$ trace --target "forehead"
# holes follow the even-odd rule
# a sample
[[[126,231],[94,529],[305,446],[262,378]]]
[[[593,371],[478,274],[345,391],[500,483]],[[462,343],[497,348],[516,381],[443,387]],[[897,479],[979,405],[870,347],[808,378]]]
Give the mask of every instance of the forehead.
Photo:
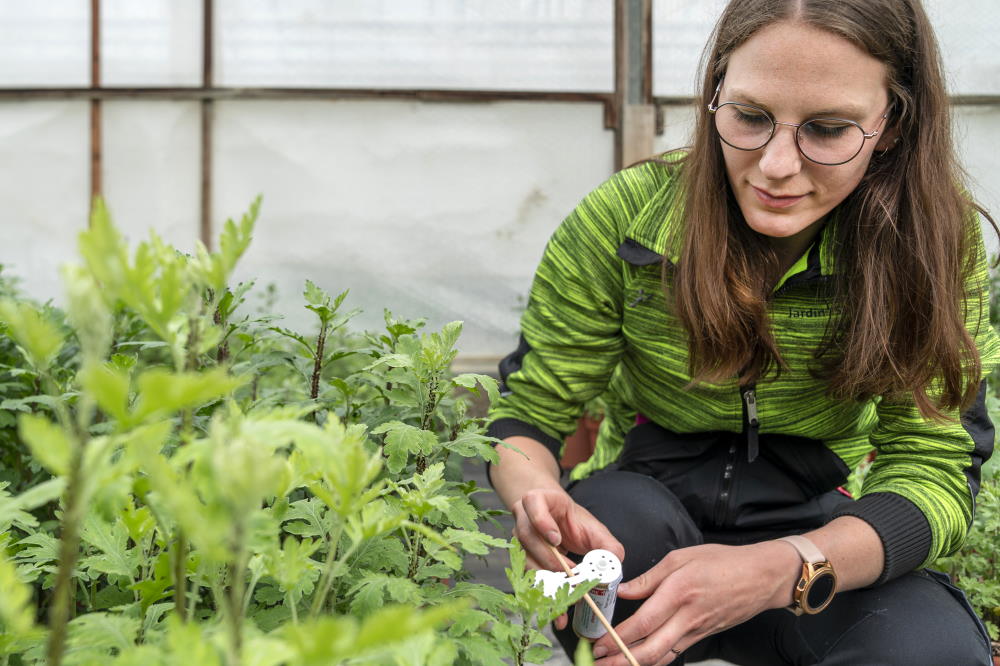
[[[809,112],[814,110],[851,106],[871,112],[881,111],[888,102],[887,66],[854,44],[836,34],[797,22],[784,21],[763,28],[731,53],[726,72],[726,88],[752,95],[755,101],[790,111]]]

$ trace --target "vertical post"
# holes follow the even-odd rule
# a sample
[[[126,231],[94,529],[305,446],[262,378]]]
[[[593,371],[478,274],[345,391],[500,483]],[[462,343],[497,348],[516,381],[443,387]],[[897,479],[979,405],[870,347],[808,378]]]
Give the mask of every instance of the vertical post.
[[[656,115],[652,97],[652,0],[615,0],[615,98],[618,125],[616,130],[615,151],[615,168],[621,169],[651,155],[653,151],[653,141],[656,129]]]
[[[200,217],[200,239],[207,248],[211,249],[213,231],[211,221],[212,199],[212,179],[213,101],[204,97],[200,103],[200,119],[201,157],[200,173],[201,178]],[[214,15],[213,0],[203,0],[203,36],[202,89],[209,89],[213,87],[213,49]]]
[[[96,96],[90,99],[90,192],[91,206],[94,197],[101,196],[103,188],[102,177],[102,104],[100,99]],[[100,0],[91,0],[90,23],[91,32],[90,49],[90,89],[95,90],[101,87],[101,56],[100,52],[101,40],[100,26],[101,16]]]

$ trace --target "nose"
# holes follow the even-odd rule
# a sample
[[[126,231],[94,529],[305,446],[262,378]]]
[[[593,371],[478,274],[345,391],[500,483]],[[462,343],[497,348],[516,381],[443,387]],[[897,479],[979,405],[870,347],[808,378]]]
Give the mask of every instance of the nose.
[[[771,180],[782,180],[794,175],[801,171],[803,158],[796,143],[796,128],[784,125],[777,124],[774,135],[764,148],[758,164],[763,176]]]

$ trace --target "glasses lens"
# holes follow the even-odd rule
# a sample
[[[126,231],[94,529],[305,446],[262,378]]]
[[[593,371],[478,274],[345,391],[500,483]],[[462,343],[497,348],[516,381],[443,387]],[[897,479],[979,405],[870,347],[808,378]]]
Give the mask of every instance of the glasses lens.
[[[770,117],[761,110],[751,106],[735,103],[727,103],[720,106],[714,114],[716,128],[722,140],[735,148],[746,150],[755,150],[766,144],[774,130],[774,125]]]
[[[799,146],[803,154],[813,161],[825,164],[838,164],[851,160],[861,149],[865,140],[864,133],[860,126],[848,121],[836,119],[814,119],[805,123],[798,129],[797,136]]]

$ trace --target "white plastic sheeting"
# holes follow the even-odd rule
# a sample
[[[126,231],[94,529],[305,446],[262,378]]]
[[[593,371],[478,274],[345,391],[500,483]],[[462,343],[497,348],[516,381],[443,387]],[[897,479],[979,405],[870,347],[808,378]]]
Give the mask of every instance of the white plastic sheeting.
[[[25,290],[41,300],[63,294],[58,266],[75,254],[76,235],[87,223],[89,185],[87,181],[89,158],[87,139],[89,132],[89,105],[85,102],[37,102],[0,105],[0,171],[5,175],[0,181],[0,199],[3,211],[1,225],[3,235],[0,244],[0,264],[4,264],[4,272],[22,278]]]
[[[349,87],[510,89],[548,91],[609,91],[613,89],[613,3],[576,0],[359,0],[276,2],[272,0],[221,0],[217,2],[219,31],[218,52],[219,84],[235,86],[329,86]]]
[[[276,283],[281,299],[278,309],[289,314],[293,323],[307,320],[300,297],[306,277],[333,292],[351,288],[348,306],[366,308],[361,323],[380,325],[384,306],[406,317],[428,316],[434,326],[459,318],[467,323],[460,348],[468,356],[495,356],[514,349],[517,322],[536,264],[555,225],[612,170],[612,134],[602,129],[602,107],[589,104],[499,103],[463,105],[430,105],[411,102],[259,102],[220,103],[218,110],[215,217],[236,216],[259,192],[265,195],[255,240],[240,270],[240,278]]]
[[[110,206],[117,225],[133,243],[147,239],[149,228],[182,251],[191,252],[200,231],[200,125],[199,106],[198,102],[144,101],[108,101],[102,106],[106,130],[103,139],[105,168],[104,195]]]
[[[924,6],[934,26],[941,49],[952,94],[1000,94],[1000,4],[995,0],[924,0]],[[656,96],[691,96],[700,82],[697,72],[705,44],[727,0],[653,0],[654,62],[653,91]]]

